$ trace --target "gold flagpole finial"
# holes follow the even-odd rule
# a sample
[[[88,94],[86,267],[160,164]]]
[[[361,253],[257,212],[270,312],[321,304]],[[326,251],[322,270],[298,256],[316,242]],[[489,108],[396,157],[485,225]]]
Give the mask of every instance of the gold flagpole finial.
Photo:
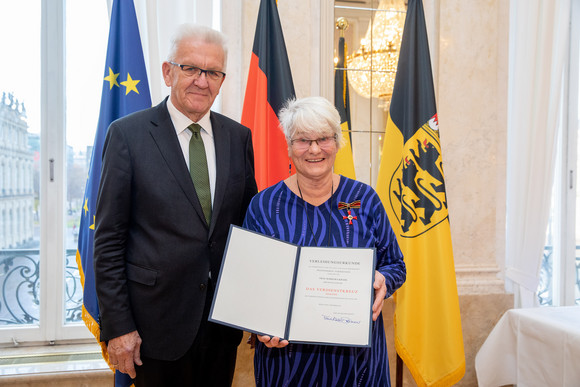
[[[344,37],[344,32],[349,26],[348,20],[344,17],[339,17],[336,22],[336,28],[340,30],[340,37]]]

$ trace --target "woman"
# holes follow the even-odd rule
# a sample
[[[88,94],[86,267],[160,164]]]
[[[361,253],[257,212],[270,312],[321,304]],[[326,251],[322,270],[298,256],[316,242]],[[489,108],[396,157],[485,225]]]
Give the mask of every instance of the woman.
[[[377,194],[370,186],[333,173],[333,165],[342,139],[339,114],[330,102],[320,96],[289,101],[278,115],[287,140],[289,154],[296,169],[296,174],[262,191],[253,198],[244,221],[244,228],[303,246],[376,247],[377,263],[374,282],[375,298],[373,305],[372,343],[370,348],[296,344],[275,337],[259,336],[256,344],[254,362],[256,386],[390,386],[390,381],[386,343],[381,313],[383,301],[405,282],[406,270],[402,255],[384,209]]]

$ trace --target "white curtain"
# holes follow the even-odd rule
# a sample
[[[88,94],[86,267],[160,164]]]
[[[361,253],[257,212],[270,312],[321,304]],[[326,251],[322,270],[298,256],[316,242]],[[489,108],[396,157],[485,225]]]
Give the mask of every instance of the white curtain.
[[[151,95],[153,105],[157,104],[169,94],[169,90],[164,84],[161,72],[161,64],[165,60],[169,47],[170,38],[178,25],[188,22],[198,23],[219,29],[220,11],[220,1],[212,0],[133,0],[135,7],[140,31],[145,61],[148,73]],[[113,0],[107,0],[110,15]]]
[[[514,307],[531,307],[537,305],[536,291],[539,281],[539,272],[550,208],[551,191],[556,161],[556,142],[562,105],[562,90],[569,46],[570,16],[570,0],[511,0],[510,11],[510,54],[508,100],[507,198],[506,255],[506,290],[514,292]]]

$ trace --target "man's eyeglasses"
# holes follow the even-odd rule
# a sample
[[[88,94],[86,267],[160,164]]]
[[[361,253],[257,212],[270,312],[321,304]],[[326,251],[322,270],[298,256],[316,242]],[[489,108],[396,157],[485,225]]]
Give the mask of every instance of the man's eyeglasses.
[[[323,137],[316,139],[310,139],[300,138],[291,140],[291,145],[298,150],[305,150],[309,148],[312,144],[312,142],[316,142],[319,147],[323,149],[329,149],[333,147],[336,143],[337,134],[330,136]]]
[[[171,61],[168,62],[171,64],[180,67],[184,74],[189,77],[199,78],[204,72],[207,78],[211,80],[216,81],[223,79],[226,75],[225,73],[220,71],[214,70],[208,70],[202,69],[198,67],[190,65],[179,64]]]

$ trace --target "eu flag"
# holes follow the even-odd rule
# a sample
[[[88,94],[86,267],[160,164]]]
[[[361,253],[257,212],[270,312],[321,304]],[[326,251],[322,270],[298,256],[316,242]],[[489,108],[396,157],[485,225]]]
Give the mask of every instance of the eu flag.
[[[85,192],[80,225],[78,248],[76,257],[80,272],[83,286],[83,320],[98,342],[100,342],[99,312],[96,293],[93,266],[93,246],[96,200],[100,180],[103,145],[108,127],[112,121],[136,111],[151,107],[151,98],[135,10],[133,0],[114,0],[112,10],[106,60],[104,74],[100,112]],[[116,372],[115,379],[115,386],[127,386],[131,384],[130,376]],[[106,345],[101,343],[104,358],[108,363],[108,355]]]

